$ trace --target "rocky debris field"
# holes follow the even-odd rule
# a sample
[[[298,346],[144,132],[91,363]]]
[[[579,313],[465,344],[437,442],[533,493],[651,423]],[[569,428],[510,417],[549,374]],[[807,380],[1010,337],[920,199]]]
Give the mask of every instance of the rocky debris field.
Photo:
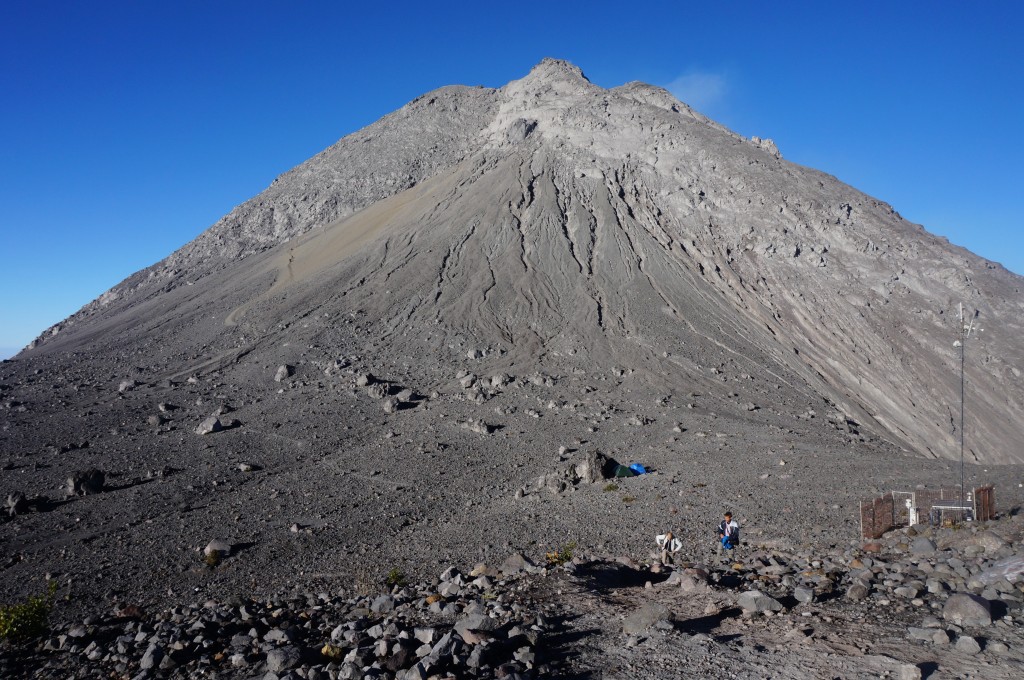
[[[0,676],[14,678],[261,678],[265,680],[481,678],[896,678],[903,680],[954,678],[1016,679],[1024,670],[1024,555],[1017,546],[1024,533],[1024,514],[1000,520],[941,529],[918,525],[832,553],[790,552],[746,544],[706,564],[652,552],[648,561],[579,554],[571,544],[549,552],[539,566],[520,554],[512,554],[498,568],[479,563],[466,574],[451,566],[431,581],[407,586],[403,573],[389,573],[390,590],[373,593],[285,591],[266,600],[209,601],[150,613],[132,605],[59,624],[40,642],[0,647]]]
[[[0,364],[0,387],[6,404],[0,429],[0,495],[7,511],[0,514],[0,603],[39,592],[47,575],[71,590],[73,604],[84,611],[129,602],[150,608],[177,605],[185,594],[216,598],[271,595],[287,582],[315,591],[358,578],[376,581],[394,567],[418,580],[438,573],[454,560],[494,563],[516,550],[535,557],[571,541],[599,554],[643,556],[653,535],[672,529],[692,556],[705,555],[716,518],[727,508],[737,515],[749,540],[769,546],[826,551],[857,536],[859,501],[893,489],[947,485],[960,471],[946,461],[910,458],[882,441],[849,430],[833,405],[813,402],[793,388],[774,389],[731,363],[716,367],[681,393],[654,384],[629,367],[587,368],[584,361],[519,375],[486,367],[485,358],[464,360],[466,368],[444,371],[404,354],[385,359],[353,354],[331,359],[320,346],[306,344],[290,350],[288,377],[256,349],[244,363],[164,379],[139,370],[126,390],[122,371],[104,370],[105,358],[83,358],[69,370],[61,357],[42,356]],[[1019,468],[966,466],[968,485],[1000,480],[996,496],[1000,508],[1020,505]],[[233,552],[219,569],[208,571],[201,552],[213,539],[225,542]],[[752,422],[737,394],[774,393]],[[616,468],[640,464],[646,474],[616,478]],[[195,428],[213,417],[222,428]],[[361,340],[355,333],[342,339],[352,346]]]
[[[537,657],[540,641],[550,627],[530,597],[528,582],[480,565],[466,576],[453,566],[432,582],[409,587],[398,572],[391,573],[392,591],[370,595],[289,592],[265,601],[206,602],[195,606],[179,606],[150,616],[134,605],[58,627],[38,647],[6,647],[0,657],[0,672],[4,678],[135,677],[305,678],[315,679],[466,677],[533,677],[547,675],[550,668]],[[512,559],[503,567],[510,572],[521,570]]]
[[[3,647],[1,677],[404,677],[782,677],[1012,677],[1021,666],[1020,597],[1016,568],[1021,524],[1017,516],[957,530],[915,527],[867,544],[856,539],[858,501],[895,487],[946,484],[956,470],[947,462],[910,458],[854,430],[830,404],[801,401],[800,392],[783,389],[780,403],[759,397],[761,424],[751,422],[740,393],[757,391],[759,379],[723,364],[682,394],[634,379],[629,368],[587,369],[572,364],[518,376],[467,356],[463,369],[436,373],[399,355],[390,361],[353,354],[328,361],[318,347],[305,346],[285,364],[251,355],[241,377],[224,369],[156,381],[139,372],[128,389],[116,371],[106,379],[89,359],[67,371],[43,357],[2,364],[3,414],[1,603],[14,603],[58,585],[52,632],[38,645]],[[1016,467],[967,466],[968,484],[996,480],[999,508],[1021,507]],[[743,526],[744,546],[727,563],[716,560],[712,531],[723,509],[732,509]],[[670,529],[683,544],[673,565],[661,565],[652,540]],[[223,427],[195,429],[212,417]],[[415,583],[384,588],[389,579]]]

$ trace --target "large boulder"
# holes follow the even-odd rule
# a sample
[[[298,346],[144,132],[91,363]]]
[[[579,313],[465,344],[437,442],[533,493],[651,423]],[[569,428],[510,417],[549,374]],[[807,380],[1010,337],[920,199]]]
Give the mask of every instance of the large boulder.
[[[910,552],[914,555],[930,555],[936,552],[936,544],[928,538],[923,536],[919,536],[910,544]]]
[[[477,613],[468,615],[457,622],[454,627],[455,632],[468,644],[477,644],[491,637],[490,633],[497,630],[501,625],[499,621],[484,614]]]
[[[589,483],[598,482],[611,477],[615,466],[615,462],[607,456],[597,451],[591,451],[583,455],[581,460],[575,463],[573,471],[576,477],[581,481]]]
[[[773,598],[760,591],[752,590],[743,592],[739,597],[737,603],[744,611],[751,612],[780,611],[784,608],[782,604]]]
[[[982,597],[971,593],[956,593],[949,598],[943,608],[942,614],[944,619],[960,626],[987,626],[992,623],[991,608],[989,601]]]
[[[992,531],[986,531],[981,533],[976,537],[975,542],[978,546],[982,547],[987,553],[994,553],[1007,546],[1007,542],[1001,537]]]
[[[76,471],[66,480],[66,493],[70,496],[81,496],[97,494],[103,491],[105,483],[105,473],[97,469],[90,469],[83,471]]]
[[[623,624],[623,632],[628,635],[642,634],[661,622],[667,622],[670,616],[669,610],[662,604],[655,602],[648,602],[632,612],[626,618]]]

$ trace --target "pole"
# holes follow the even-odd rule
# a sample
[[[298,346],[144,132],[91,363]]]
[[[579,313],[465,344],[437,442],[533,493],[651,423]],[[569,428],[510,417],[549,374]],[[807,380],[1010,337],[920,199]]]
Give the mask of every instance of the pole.
[[[960,343],[961,375],[960,414],[960,501],[961,513],[963,513],[965,499],[964,448],[964,414],[965,380],[964,373],[966,336],[963,330],[963,325],[961,322],[961,334],[962,338]]]

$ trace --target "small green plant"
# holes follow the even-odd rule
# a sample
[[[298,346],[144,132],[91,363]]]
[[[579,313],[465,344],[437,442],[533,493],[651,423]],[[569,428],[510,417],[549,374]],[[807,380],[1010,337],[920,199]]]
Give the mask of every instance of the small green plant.
[[[603,487],[603,491],[608,492],[613,492],[618,490],[619,486],[613,482],[609,482]]]
[[[385,584],[389,587],[404,587],[408,582],[404,573],[396,567],[389,571],[385,578]]]
[[[574,541],[566,544],[555,550],[545,553],[546,561],[549,566],[559,566],[572,560],[576,544]]]
[[[636,497],[631,496],[627,495],[628,496],[623,496],[622,501],[625,503],[631,503],[637,501]]]
[[[41,637],[49,631],[49,615],[53,607],[57,585],[56,581],[49,581],[46,593],[29,597],[24,603],[6,606],[0,606],[0,638],[12,641],[19,642]]]

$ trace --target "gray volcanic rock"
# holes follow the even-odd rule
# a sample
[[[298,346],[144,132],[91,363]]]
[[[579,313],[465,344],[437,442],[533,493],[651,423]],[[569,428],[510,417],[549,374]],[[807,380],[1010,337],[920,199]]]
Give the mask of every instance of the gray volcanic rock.
[[[943,607],[942,614],[945,619],[959,625],[972,626],[988,626],[992,623],[991,604],[985,598],[971,593],[957,593],[950,596]]]
[[[754,590],[743,592],[738,598],[737,603],[744,611],[753,612],[780,611],[783,609],[783,605],[773,598],[760,591]]]
[[[623,623],[623,632],[628,635],[644,633],[659,623],[670,620],[670,612],[665,606],[655,602],[650,602],[643,605],[628,615]]]
[[[196,434],[203,435],[219,432],[223,430],[224,426],[218,417],[214,416],[210,416],[200,423],[195,429]]]
[[[97,494],[103,491],[106,477],[103,471],[94,468],[83,471],[76,471],[66,480],[65,491],[68,496],[81,496]]]

